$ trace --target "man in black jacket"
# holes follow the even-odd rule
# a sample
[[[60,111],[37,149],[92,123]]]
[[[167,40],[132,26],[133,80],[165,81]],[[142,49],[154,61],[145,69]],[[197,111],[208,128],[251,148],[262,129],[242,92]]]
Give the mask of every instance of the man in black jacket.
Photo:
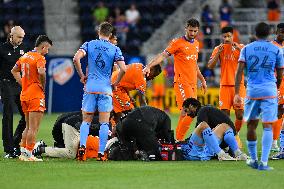
[[[15,158],[19,149],[19,144],[22,137],[22,133],[25,128],[25,120],[20,101],[20,95],[21,89],[19,85],[11,74],[11,69],[15,66],[16,62],[27,50],[22,43],[25,33],[23,29],[19,26],[14,26],[11,30],[10,36],[6,43],[0,45],[0,82],[1,98],[3,105],[2,131],[2,137],[5,155],[5,158]],[[13,110],[14,102],[17,106],[18,110],[21,115],[21,118],[15,132],[13,137]]]
[[[159,147],[159,140],[168,143],[174,142],[172,138],[171,125],[171,121],[169,116],[163,111],[159,109],[152,107],[148,106],[144,106],[135,109],[131,112],[120,122],[116,126],[116,132],[119,139],[120,143],[128,149],[128,154],[137,150],[146,152],[149,158],[153,160],[161,160],[161,157]]]

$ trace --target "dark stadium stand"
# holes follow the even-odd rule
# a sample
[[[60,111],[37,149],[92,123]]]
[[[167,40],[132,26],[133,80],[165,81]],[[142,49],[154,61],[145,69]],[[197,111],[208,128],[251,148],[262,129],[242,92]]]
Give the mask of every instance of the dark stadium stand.
[[[110,13],[117,7],[121,8],[121,13],[124,13],[126,9],[128,9],[131,4],[135,3],[137,8],[140,13],[140,19],[136,30],[130,30],[127,34],[127,39],[126,46],[122,47],[123,51],[129,54],[133,54],[135,55],[139,54],[139,48],[143,41],[147,40],[151,35],[152,32],[161,25],[168,15],[175,11],[175,10],[184,0],[173,0],[169,1],[163,0],[145,0],[141,1],[135,0],[105,0],[104,3],[106,8],[108,8]],[[82,0],[78,1],[80,9],[80,15],[82,38],[83,41],[87,41],[96,38],[95,29],[96,26],[91,23],[93,23],[92,10],[96,6],[98,1],[95,2],[91,0]]]
[[[44,15],[44,9],[42,0],[15,0],[4,3],[3,1],[0,1],[0,25],[1,31],[2,29],[4,33],[4,26],[9,20],[13,20],[15,24],[18,24],[22,26],[25,31],[26,35],[24,40],[25,42],[29,47],[33,47],[34,42],[37,35],[41,34],[45,34]],[[2,42],[6,40],[5,35],[6,34],[2,33],[2,38],[1,40]]]

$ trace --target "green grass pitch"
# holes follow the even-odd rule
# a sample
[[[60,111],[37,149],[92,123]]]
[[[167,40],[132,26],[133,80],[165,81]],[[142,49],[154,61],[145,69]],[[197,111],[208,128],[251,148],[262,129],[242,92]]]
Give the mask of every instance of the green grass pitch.
[[[279,189],[283,187],[284,183],[284,161],[271,161],[268,163],[276,169],[269,172],[261,172],[247,167],[243,161],[237,162],[221,162],[214,160],[206,162],[192,162],[188,161],[176,162],[136,162],[132,161],[128,162],[97,162],[93,159],[86,162],[78,162],[75,160],[44,158],[44,162],[21,162],[16,159],[3,159],[3,148],[1,142],[0,149],[0,189],[12,189],[17,188],[26,189],[31,189],[35,188],[40,189],[58,189],[69,189],[76,188],[85,189],[92,188],[109,189],[107,188],[120,189],[130,188],[137,189],[143,188],[148,189],[171,189],[175,188],[179,189],[188,188],[237,188],[241,189],[246,188],[252,188]],[[48,145],[53,145],[51,131],[57,116],[57,113],[52,115],[45,115],[37,139],[44,139]],[[246,127],[244,126],[241,131],[241,138],[244,144],[245,139]],[[172,115],[172,125],[175,127],[178,117],[177,115]],[[259,145],[261,143],[261,128],[259,125],[258,134]],[[14,117],[14,123],[19,120],[19,116]],[[192,124],[190,133],[193,129]],[[261,150],[259,146],[258,151]]]

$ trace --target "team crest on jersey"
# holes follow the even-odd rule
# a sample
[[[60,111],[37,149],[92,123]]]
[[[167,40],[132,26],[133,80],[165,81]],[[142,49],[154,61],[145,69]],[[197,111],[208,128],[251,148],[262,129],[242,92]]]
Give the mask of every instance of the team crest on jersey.
[[[60,85],[63,85],[71,79],[74,74],[74,69],[72,61],[70,58],[55,58],[51,60],[50,59],[49,66],[49,72],[48,70],[49,76],[53,77],[54,81]]]
[[[20,54],[23,55],[24,55],[25,51],[24,53],[24,50],[20,50]]]

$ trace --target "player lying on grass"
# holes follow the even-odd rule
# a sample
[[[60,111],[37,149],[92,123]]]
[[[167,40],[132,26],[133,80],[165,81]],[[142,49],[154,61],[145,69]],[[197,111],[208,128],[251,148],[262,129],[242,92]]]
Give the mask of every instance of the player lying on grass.
[[[53,128],[52,133],[54,140],[54,147],[46,147],[43,141],[37,143],[33,152],[36,156],[44,154],[44,155],[49,157],[68,158],[74,159],[76,156],[78,150],[80,138],[80,125],[82,121],[82,112],[71,112],[69,113],[65,113],[59,116],[55,123]],[[99,138],[96,136],[99,136],[99,118],[97,114],[94,118],[91,124],[89,132],[90,133],[87,139],[86,148],[86,158],[97,158],[98,152]]]
[[[219,160],[247,160],[247,155],[242,152],[239,148],[236,140],[234,135],[236,133],[233,122],[230,119],[225,113],[218,109],[214,107],[210,106],[205,106],[201,107],[201,105],[199,101],[193,98],[189,98],[184,101],[183,106],[182,113],[187,115],[193,118],[197,116],[197,125],[190,138],[186,140],[186,144],[182,144],[182,149],[185,160],[199,160],[204,161],[212,159],[213,157],[217,155]],[[219,146],[223,140],[230,148],[234,154],[235,158],[232,157],[224,152]]]

